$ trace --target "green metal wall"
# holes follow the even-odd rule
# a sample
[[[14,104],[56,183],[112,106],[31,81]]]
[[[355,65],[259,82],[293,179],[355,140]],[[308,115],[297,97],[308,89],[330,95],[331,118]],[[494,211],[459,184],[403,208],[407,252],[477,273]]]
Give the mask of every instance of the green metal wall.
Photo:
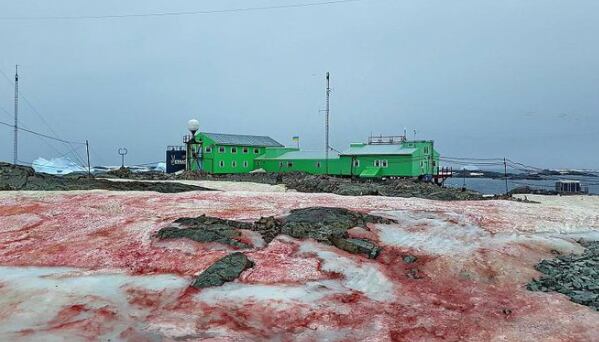
[[[325,159],[263,159],[261,160],[256,160],[256,167],[261,168],[268,172],[304,172],[312,174],[326,174],[326,170],[327,168]],[[339,158],[328,160],[328,166],[329,174],[336,175],[342,175],[344,168],[349,175],[349,164],[347,164],[347,168],[345,168],[344,161]]]
[[[196,136],[196,140],[202,145],[197,145],[202,147],[202,170],[207,173],[216,174],[241,173],[247,173],[255,169],[254,159],[265,153],[265,147],[238,146],[222,145],[218,145],[211,139],[200,132]],[[194,171],[198,171],[198,165],[194,163],[190,163],[190,170]]]
[[[285,153],[299,150],[295,148],[236,146],[226,146],[218,145],[206,135],[198,133],[195,139],[202,145],[191,145],[197,147],[202,146],[202,170],[212,174],[247,173],[256,169],[263,169],[268,172],[291,172],[295,171],[313,174],[326,174],[326,159],[285,159]],[[435,174],[439,161],[439,154],[433,150],[433,141],[410,141],[404,143],[404,147],[417,149],[410,155],[359,155],[353,156],[343,155],[337,158],[328,159],[328,173],[332,175],[358,176],[368,168],[373,169],[377,160],[380,161],[376,176],[416,177]],[[198,164],[190,162],[188,166],[189,170],[198,170]],[[384,160],[387,166],[382,166]]]

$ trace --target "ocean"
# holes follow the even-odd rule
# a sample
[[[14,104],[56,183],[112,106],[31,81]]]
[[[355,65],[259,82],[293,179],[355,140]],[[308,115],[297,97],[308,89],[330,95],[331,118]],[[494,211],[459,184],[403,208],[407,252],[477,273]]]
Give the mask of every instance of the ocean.
[[[579,180],[583,187],[588,185],[589,193],[594,194],[599,194],[599,177],[564,176],[557,177],[552,177],[551,179],[537,180],[512,180],[508,179],[508,189],[510,190],[519,187],[528,186],[536,189],[551,190],[555,190],[555,183],[558,179],[571,180]],[[506,188],[504,179],[476,178],[466,178],[465,181],[466,188],[486,194],[504,194]],[[464,178],[450,178],[445,181],[445,185],[450,187],[461,188],[464,184]]]

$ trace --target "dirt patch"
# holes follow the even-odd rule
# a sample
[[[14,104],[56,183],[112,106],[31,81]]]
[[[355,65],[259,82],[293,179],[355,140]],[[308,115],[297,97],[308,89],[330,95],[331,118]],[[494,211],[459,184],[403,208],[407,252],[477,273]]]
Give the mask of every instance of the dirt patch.
[[[536,269],[544,274],[537,280],[536,278],[526,285],[530,291],[557,292],[567,295],[573,302],[588,306],[599,311],[599,241],[590,242],[584,241],[579,242],[586,248],[583,254],[579,255],[573,254],[561,256],[548,260],[544,260],[536,265]]]
[[[174,193],[190,191],[211,190],[206,188],[178,183],[129,181],[131,182],[115,182],[104,179],[99,179],[85,175],[78,174],[58,176],[41,173],[36,173],[33,168],[5,163],[0,163],[0,190],[19,190],[52,191],[87,190],[97,190],[95,189],[118,191],[154,191],[164,193]]]

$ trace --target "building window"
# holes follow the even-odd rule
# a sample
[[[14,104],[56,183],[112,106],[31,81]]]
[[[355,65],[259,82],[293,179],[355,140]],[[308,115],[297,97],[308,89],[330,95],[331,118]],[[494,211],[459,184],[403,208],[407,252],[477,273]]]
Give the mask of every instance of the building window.
[[[422,160],[420,162],[420,167],[423,167],[424,164]]]
[[[279,162],[279,168],[282,168],[283,166],[283,162]]]
[[[387,168],[388,166],[388,161],[386,160],[382,160],[381,163],[382,167]]]
[[[289,168],[293,167],[293,162],[289,161],[288,163],[287,161],[287,165]]]
[[[219,153],[224,153],[225,152],[225,148],[222,146],[220,146],[218,150]]]
[[[219,167],[223,168],[224,166],[224,161],[220,160],[222,161],[219,161]]]
[[[237,152],[237,148],[235,147],[231,147],[231,153],[236,154]]]
[[[374,162],[374,166],[376,167],[380,167],[380,161],[379,160],[375,160]]]
[[[424,154],[428,154],[428,146],[425,146],[424,149]]]
[[[319,168],[321,167],[321,162],[316,162],[316,167]]]
[[[232,161],[231,165],[233,168],[237,167],[237,162],[236,161]]]
[[[360,165],[360,161],[356,159],[354,160],[353,161],[353,166],[355,167],[359,167]]]
[[[249,150],[248,147],[243,147],[243,149],[242,150],[244,154],[247,154]]]
[[[248,161],[244,161],[243,163],[243,167],[246,168],[250,165],[249,164]]]
[[[259,154],[260,152],[261,151],[257,148],[254,148],[254,154]]]
[[[212,147],[208,146],[205,148],[205,153],[211,153],[212,151]]]

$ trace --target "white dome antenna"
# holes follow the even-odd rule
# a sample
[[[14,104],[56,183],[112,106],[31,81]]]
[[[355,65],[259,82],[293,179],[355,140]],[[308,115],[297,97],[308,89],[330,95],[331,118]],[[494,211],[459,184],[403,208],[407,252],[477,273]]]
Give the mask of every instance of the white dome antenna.
[[[188,121],[187,126],[189,131],[195,136],[195,133],[198,131],[200,126],[199,121],[195,119],[192,119]]]

